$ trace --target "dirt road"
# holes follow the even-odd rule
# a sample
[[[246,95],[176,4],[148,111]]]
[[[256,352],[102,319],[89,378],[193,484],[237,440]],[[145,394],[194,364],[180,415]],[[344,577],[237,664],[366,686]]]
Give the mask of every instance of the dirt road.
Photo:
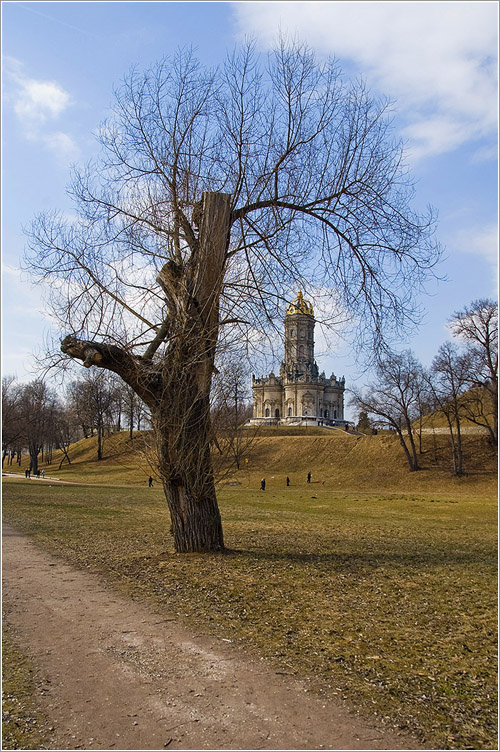
[[[43,551],[24,536],[5,524],[3,528],[3,593],[7,619],[18,641],[45,679],[39,702],[55,729],[54,749],[213,749],[365,749],[418,749],[416,742],[351,715],[340,703],[313,696],[302,682],[274,670],[268,665],[233,645],[189,632],[175,621],[156,614],[143,604],[120,596],[95,575],[79,571]]]

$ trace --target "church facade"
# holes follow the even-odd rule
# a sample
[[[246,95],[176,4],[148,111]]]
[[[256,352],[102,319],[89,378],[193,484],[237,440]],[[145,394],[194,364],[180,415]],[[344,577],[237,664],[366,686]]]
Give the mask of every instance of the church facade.
[[[320,374],[314,358],[314,333],[315,319],[312,305],[304,299],[300,290],[296,299],[288,306],[285,317],[285,353],[278,377],[274,373],[258,378],[252,376],[253,406],[253,415],[250,423],[274,422],[289,424],[313,421],[325,425],[333,425],[344,422],[344,400],[345,378],[338,380],[333,373],[328,379],[324,372]]]

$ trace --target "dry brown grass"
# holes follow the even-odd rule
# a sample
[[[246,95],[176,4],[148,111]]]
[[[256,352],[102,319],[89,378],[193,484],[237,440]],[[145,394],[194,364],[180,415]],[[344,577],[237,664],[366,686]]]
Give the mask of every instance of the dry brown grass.
[[[221,489],[219,497],[229,555],[177,555],[173,552],[166,506],[160,489],[57,486],[22,480],[5,484],[4,512],[9,522],[77,565],[101,571],[116,587],[184,620],[187,625],[242,644],[277,663],[282,671],[308,677],[315,692],[344,697],[354,706],[418,734],[424,747],[495,749],[496,736],[496,495],[481,495],[463,485],[446,493],[414,491],[377,493],[334,491],[319,483],[295,482],[286,490],[282,475],[269,475],[266,493],[259,492],[256,473],[254,486]],[[279,464],[279,451],[271,463]]]
[[[147,489],[148,465],[131,448],[142,445],[143,437],[137,434],[131,444],[125,431],[105,441],[105,459],[97,463],[95,438],[71,447],[72,465],[58,472],[53,465],[45,474],[95,484],[93,489],[20,480],[6,484],[4,512],[10,522],[77,565],[102,571],[116,586],[178,616],[188,624],[241,643],[276,662],[283,671],[308,676],[316,691],[347,698],[351,704],[418,734],[424,747],[494,749],[496,744],[496,455],[483,437],[465,438],[465,467],[470,473],[459,480],[452,475],[447,436],[426,436],[421,472],[409,473],[396,438],[389,435],[359,437],[338,432],[295,435],[277,433],[260,437],[249,451],[242,469],[225,479],[218,492],[227,544],[233,552],[226,556],[174,555],[170,535],[168,514],[161,488]],[[265,494],[258,491],[263,474],[268,482]],[[312,484],[306,484],[307,471],[312,473]],[[286,474],[292,479],[290,489],[285,486]]]
[[[452,460],[448,436],[427,434],[423,438],[423,452],[420,456],[421,472],[410,473],[397,437],[387,433],[371,436],[349,434],[340,430],[327,432],[321,429],[309,429],[297,435],[289,429],[269,428],[267,434],[258,437],[242,459],[242,469],[223,476],[222,483],[235,482],[245,486],[253,486],[264,474],[269,482],[274,474],[281,484],[287,474],[296,483],[301,483],[310,470],[314,479],[332,490],[405,490],[409,488],[423,491],[436,489],[445,492],[451,488],[459,492],[463,488],[487,493],[492,490],[496,481],[496,452],[489,444],[486,435],[469,435],[464,437],[464,478],[455,478],[452,473]],[[146,486],[150,474],[159,482],[148,461],[151,436],[148,432],[135,432],[131,442],[127,431],[104,438],[104,460],[97,461],[97,437],[81,440],[70,448],[71,465],[64,464],[59,470],[60,453],[55,451],[52,464],[40,463],[47,475],[65,480],[112,485]],[[25,455],[22,465],[4,466],[4,472],[23,473],[29,458]]]

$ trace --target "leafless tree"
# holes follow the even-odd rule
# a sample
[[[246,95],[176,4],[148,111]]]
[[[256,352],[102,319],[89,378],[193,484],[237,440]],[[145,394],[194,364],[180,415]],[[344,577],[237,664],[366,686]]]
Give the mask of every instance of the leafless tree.
[[[471,365],[468,382],[470,390],[463,402],[463,407],[467,417],[470,421],[487,428],[493,445],[498,445],[498,303],[489,299],[480,299],[453,315],[450,325],[453,335],[465,344]]]
[[[20,456],[23,444],[22,395],[22,387],[17,382],[15,376],[4,376],[2,379],[2,467],[6,456],[9,457],[10,464],[17,453]]]
[[[40,455],[43,455],[44,447],[51,444],[53,433],[53,418],[58,405],[56,394],[50,389],[42,379],[37,379],[22,386],[21,397],[21,409],[20,413],[22,429],[23,443],[28,449],[30,457],[30,471],[37,474]]]
[[[244,361],[240,360],[226,360],[215,380],[212,397],[211,419],[214,432],[218,439],[218,447],[226,473],[233,465],[239,470],[244,455],[250,447],[255,436],[255,430],[244,427],[252,413],[250,401],[249,372],[245,366]]]
[[[360,410],[377,417],[379,426],[392,428],[396,431],[411,472],[419,469],[418,457],[413,434],[413,421],[418,417],[420,401],[419,396],[422,384],[422,367],[410,350],[399,353],[387,354],[378,361],[375,371],[376,384],[368,387],[364,392],[352,390],[351,404]]]
[[[425,379],[429,389],[434,398],[436,408],[445,416],[449,431],[454,473],[459,476],[463,474],[462,423],[464,415],[464,395],[466,391],[472,365],[470,353],[460,353],[455,344],[450,342],[445,342],[439,349],[437,356],[433,360],[431,368]]]
[[[35,280],[48,283],[48,304],[67,334],[61,345],[62,353],[90,365],[116,372],[148,406],[156,439],[160,473],[169,507],[177,552],[223,550],[224,544],[211,461],[210,388],[218,351],[234,338],[247,342],[276,318],[298,283],[306,291],[313,285],[331,286],[332,294],[360,325],[360,331],[378,342],[414,322],[418,316],[417,296],[439,259],[440,251],[433,239],[434,218],[430,209],[424,217],[411,209],[414,188],[403,161],[402,145],[393,138],[389,104],[373,98],[362,82],[344,82],[335,60],[318,63],[307,47],[283,41],[263,63],[250,43],[229,55],[224,65],[211,71],[203,67],[190,51],[182,51],[143,73],[133,70],[116,93],[114,115],[101,129],[102,158],[74,174],[71,188],[77,219],[69,221],[57,213],[40,216],[31,229],[27,262]]]
[[[84,376],[86,377],[72,383],[72,393],[77,395],[77,404],[84,406],[85,418],[91,427],[92,433],[95,428],[97,436],[97,460],[103,460],[103,442],[106,431],[109,433],[110,426],[113,422],[113,415],[115,404],[115,385],[111,374],[103,371],[89,372]]]

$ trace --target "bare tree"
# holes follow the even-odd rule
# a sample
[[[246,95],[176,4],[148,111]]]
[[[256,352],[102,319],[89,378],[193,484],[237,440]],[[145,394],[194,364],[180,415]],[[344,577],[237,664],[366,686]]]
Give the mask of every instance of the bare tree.
[[[143,73],[133,70],[117,92],[113,117],[101,129],[102,158],[74,175],[71,189],[78,219],[70,223],[58,214],[42,215],[32,225],[27,262],[35,279],[50,283],[47,301],[66,333],[60,349],[73,359],[117,373],[148,406],[156,439],[161,476],[172,519],[176,551],[213,551],[225,548],[210,456],[210,391],[217,352],[231,337],[246,341],[251,327],[260,330],[277,317],[297,282],[306,290],[319,283],[332,286],[332,294],[376,342],[414,322],[418,316],[416,297],[441,256],[433,239],[434,219],[430,210],[425,217],[412,211],[413,186],[403,162],[402,147],[392,136],[389,104],[372,98],[362,82],[343,82],[336,61],[317,62],[307,47],[282,42],[264,65],[251,44],[235,51],[218,70],[204,69],[191,52],[183,51]]]
[[[467,389],[471,368],[471,360],[470,353],[460,353],[457,347],[452,342],[445,342],[439,349],[437,355],[434,359],[429,373],[425,378],[430,391],[434,398],[435,405],[445,417],[449,431],[453,462],[453,470],[456,475],[463,475],[462,433],[461,428],[464,415],[464,393]]]
[[[233,465],[239,470],[244,455],[250,447],[255,437],[255,431],[244,427],[253,412],[249,400],[249,371],[245,366],[243,360],[226,360],[215,380],[212,399],[213,404],[211,416],[214,433],[219,437],[218,446],[221,454],[226,462],[226,471]]]
[[[498,303],[489,299],[480,299],[467,306],[461,311],[455,313],[450,321],[450,327],[453,334],[466,345],[471,366],[468,379],[471,390],[463,402],[464,411],[470,421],[487,428],[493,445],[498,445]]]
[[[50,443],[52,437],[53,419],[54,412],[59,404],[54,392],[50,390],[41,378],[22,386],[21,399],[21,417],[23,437],[23,443],[27,446],[30,457],[30,470],[36,474],[38,470],[39,458],[46,445]]]
[[[15,376],[4,376],[2,379],[2,467],[6,456],[9,457],[8,465],[12,463],[13,457],[17,454],[20,459],[23,444],[22,393],[22,386],[17,383]]]
[[[375,370],[376,384],[368,387],[364,394],[359,391],[352,390],[351,404],[365,413],[377,416],[379,426],[392,428],[396,431],[411,472],[419,469],[418,457],[413,434],[413,421],[419,416],[420,392],[422,385],[422,367],[411,351],[407,350],[401,353],[388,354],[379,360]]]

